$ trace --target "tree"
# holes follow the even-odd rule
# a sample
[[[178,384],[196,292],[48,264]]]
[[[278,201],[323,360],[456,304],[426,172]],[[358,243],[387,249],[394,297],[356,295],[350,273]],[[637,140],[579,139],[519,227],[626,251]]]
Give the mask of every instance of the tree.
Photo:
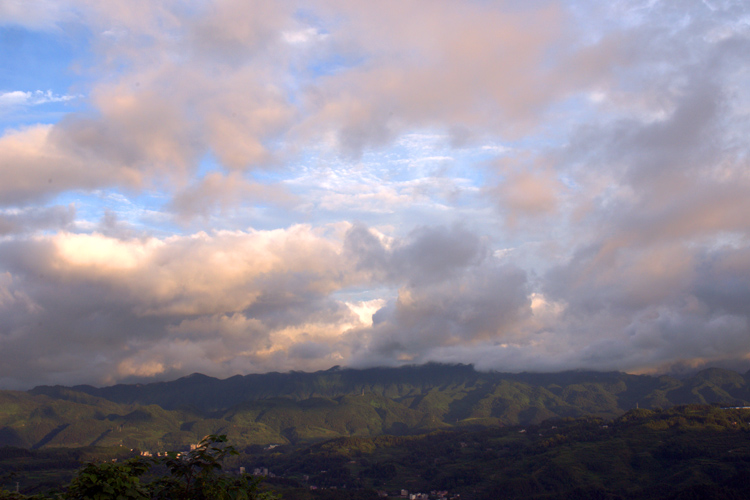
[[[205,437],[195,449],[185,454],[169,452],[166,457],[154,458],[134,458],[121,462],[89,463],[79,470],[63,494],[54,498],[66,500],[277,500],[278,496],[270,492],[258,492],[259,480],[248,475],[232,476],[222,472],[222,462],[226,457],[239,454],[232,446],[226,445],[227,439],[225,435],[210,435]],[[0,490],[0,500],[45,500],[49,498],[40,495],[28,496]],[[153,473],[155,469],[166,470],[166,474],[160,474],[155,480],[148,482],[141,480]]]
[[[121,463],[112,462],[94,463],[89,463],[79,470],[71,482],[64,497],[65,499],[76,500],[149,500],[151,496],[147,485],[141,484],[140,477],[148,471],[152,465],[149,461],[139,458],[133,458]]]
[[[222,462],[227,456],[239,454],[233,447],[225,445],[227,439],[225,435],[210,435],[205,437],[197,447],[186,455],[179,455],[171,451],[163,462],[169,471],[169,475],[164,476],[154,483],[152,498],[168,500],[252,500],[271,499],[275,497],[268,492],[257,493],[259,480],[245,474],[238,477],[221,474]]]

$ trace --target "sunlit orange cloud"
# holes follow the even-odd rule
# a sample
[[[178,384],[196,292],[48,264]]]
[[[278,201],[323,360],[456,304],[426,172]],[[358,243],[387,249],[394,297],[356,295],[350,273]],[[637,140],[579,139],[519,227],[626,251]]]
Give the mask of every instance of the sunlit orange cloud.
[[[263,281],[269,276],[284,277],[302,273],[307,277],[298,284],[304,288],[299,292],[328,293],[339,288],[348,278],[340,275],[336,264],[340,250],[335,243],[318,236],[309,227],[297,226],[286,230],[242,232],[222,231],[214,234],[200,233],[185,237],[123,241],[98,234],[79,234],[61,233],[49,239],[56,249],[55,259],[47,265],[61,276],[109,282],[137,298],[139,314],[208,314],[242,310],[252,304],[266,285]]]

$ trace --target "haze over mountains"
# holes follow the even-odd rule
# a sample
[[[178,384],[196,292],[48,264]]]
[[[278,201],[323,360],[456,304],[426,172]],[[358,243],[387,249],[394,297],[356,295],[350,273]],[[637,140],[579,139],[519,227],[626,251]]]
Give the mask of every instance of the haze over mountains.
[[[209,433],[225,433],[238,445],[294,443],[334,437],[416,433],[469,426],[505,425],[538,423],[546,419],[597,415],[612,418],[636,407],[651,408],[695,403],[739,406],[750,405],[750,372],[743,374],[714,367],[682,379],[669,376],[632,375],[619,372],[572,371],[548,374],[480,372],[470,365],[431,364],[398,368],[344,369],[337,368],[311,373],[298,372],[235,376],[224,380],[196,374],[169,382],[102,387],[82,386],[39,386],[27,392],[0,391],[0,445],[31,447],[82,446],[123,446],[157,450],[183,447]]]

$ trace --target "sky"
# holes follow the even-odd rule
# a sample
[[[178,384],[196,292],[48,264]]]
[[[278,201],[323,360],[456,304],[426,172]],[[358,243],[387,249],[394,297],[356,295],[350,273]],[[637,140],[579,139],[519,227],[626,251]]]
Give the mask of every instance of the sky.
[[[683,373],[712,365],[746,371],[750,366],[750,5],[745,0],[558,0],[0,0],[0,389],[26,389],[41,384],[107,384],[169,380],[195,372],[223,378],[238,374],[431,363],[473,363],[477,369],[505,371],[618,370],[633,373]]]

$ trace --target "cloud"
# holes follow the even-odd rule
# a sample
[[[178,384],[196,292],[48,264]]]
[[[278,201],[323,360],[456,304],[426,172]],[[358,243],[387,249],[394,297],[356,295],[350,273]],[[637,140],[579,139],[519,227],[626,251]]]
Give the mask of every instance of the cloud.
[[[406,238],[389,242],[363,225],[357,225],[348,231],[344,246],[345,255],[354,261],[356,268],[372,275],[374,279],[400,283],[405,281],[411,284],[420,285],[441,282],[484,260],[487,255],[486,242],[470,231],[458,225],[448,228],[439,226],[415,228]]]
[[[507,370],[608,369],[651,371],[706,364],[747,366],[749,199],[748,150],[750,103],[746,58],[749,38],[743,1],[666,3],[662,2],[461,2],[450,0],[277,2],[140,0],[3,2],[0,23],[62,38],[86,32],[85,53],[77,51],[70,90],[22,90],[48,87],[15,80],[0,95],[0,105],[10,120],[0,138],[0,378],[20,387],[33,383],[144,380],[201,371],[212,374],[429,361],[474,362],[482,368]],[[80,96],[82,105],[52,124],[34,124],[33,106]],[[126,201],[102,206],[115,193]]]
[[[579,206],[585,242],[580,244],[570,260],[552,268],[542,281],[545,295],[565,307],[557,323],[549,328],[562,345],[580,346],[576,356],[559,357],[556,366],[612,366],[631,371],[664,371],[674,367],[720,365],[746,370],[749,349],[743,343],[750,331],[747,314],[735,305],[744,300],[747,290],[721,271],[731,261],[735,277],[745,275],[748,223],[743,218],[748,190],[747,165],[735,136],[748,128],[743,112],[735,113],[745,97],[735,91],[737,51],[748,42],[743,38],[706,43],[700,22],[683,26],[685,46],[678,48],[668,43],[658,48],[665,53],[690,48],[690,57],[680,64],[667,67],[671,73],[646,76],[636,82],[645,89],[616,99],[658,101],[657,114],[637,113],[618,108],[610,120],[577,128],[560,158],[565,169],[572,164],[580,194],[591,197]]]
[[[53,102],[67,102],[82,96],[64,95],[56,95],[50,90],[45,91],[37,90],[33,92],[21,91],[13,91],[0,93],[0,108],[25,105],[38,105]]]
[[[536,217],[553,214],[557,209],[558,203],[564,188],[560,182],[556,179],[554,171],[538,172],[523,170],[522,171],[510,172],[499,185],[489,189],[487,193],[493,200],[501,211],[505,212],[509,226],[515,226],[520,218]]]
[[[53,0],[8,0],[0,4],[0,25],[18,25],[35,29],[53,30],[56,29],[59,22],[72,19],[74,16],[69,2]]]
[[[60,192],[75,189],[92,189],[119,181],[126,185],[133,185],[138,177],[135,173],[126,168],[119,169],[107,162],[99,162],[96,168],[90,168],[89,159],[96,159],[93,151],[77,150],[57,135],[54,126],[49,125],[39,125],[16,130],[10,130],[0,137],[0,148],[4,153],[0,159],[0,175],[3,180],[0,190],[0,205],[21,205],[50,198]]]
[[[75,219],[76,211],[73,205],[67,206],[39,207],[31,207],[23,209],[15,209],[0,211],[0,236],[43,230],[64,230],[71,226]]]
[[[10,106],[26,104],[31,96],[31,93],[22,91],[12,91],[0,94],[0,106]]]
[[[188,38],[192,46],[206,57],[234,62],[253,55],[269,44],[279,41],[279,36],[285,29],[296,27],[292,20],[293,4],[265,1],[249,3],[236,0],[227,0],[220,2],[211,2],[201,9],[189,27]]]
[[[338,245],[308,227],[298,226],[285,230],[271,231],[201,233],[186,237],[156,238],[121,240],[100,235],[63,233],[2,241],[3,286],[0,313],[4,319],[0,335],[1,351],[16,358],[3,359],[2,378],[14,377],[26,384],[58,379],[73,382],[94,379],[104,383],[128,375],[156,376],[198,369],[228,375],[237,370],[245,371],[273,366],[267,359],[277,351],[283,352],[299,339],[311,341],[334,338],[346,327],[360,323],[348,307],[328,296],[357,278],[338,268]],[[196,352],[197,346],[212,346],[196,358],[178,357],[177,353]]]
[[[282,27],[294,27],[284,9],[271,2],[250,5],[242,2],[225,2],[190,7],[174,2],[91,2],[80,0],[58,9],[72,14],[73,20],[93,30],[92,45],[98,51],[88,71],[94,76],[88,94],[90,111],[71,113],[53,125],[6,131],[0,141],[18,155],[6,156],[0,168],[32,172],[28,187],[7,183],[8,195],[0,204],[24,204],[71,189],[89,190],[102,187],[141,188],[162,185],[166,181],[178,187],[184,186],[209,151],[228,169],[244,169],[274,162],[271,144],[287,125],[294,111],[286,104],[286,97],[273,81],[280,73],[267,64],[266,57],[283,57],[283,41],[272,42]],[[13,91],[0,95],[0,106],[30,105],[67,100],[73,97],[40,91],[33,92]],[[46,177],[65,181],[42,188],[32,173],[43,169]],[[70,20],[59,12],[44,22],[55,24]],[[90,165],[88,177],[70,175],[83,165]],[[30,28],[39,27],[30,18],[23,22]],[[19,142],[27,143],[26,152],[17,151]],[[249,26],[245,19],[263,20]]]
[[[504,265],[488,255],[486,242],[462,226],[417,228],[404,239],[387,240],[365,227],[355,226],[347,233],[344,245],[344,255],[354,258],[356,269],[367,272],[375,280],[382,280],[399,285],[397,297],[386,302],[372,317],[372,326],[358,329],[350,334],[358,337],[351,363],[357,366],[443,360],[435,353],[446,346],[469,345],[484,341],[507,341],[523,331],[523,324],[531,317],[531,305],[526,273],[514,266]]]
[[[524,320],[529,317],[531,311],[525,274],[518,268],[488,264],[473,267],[456,278],[437,284],[401,287],[396,299],[388,302],[385,306],[373,315],[373,327],[356,333],[365,339],[350,361],[354,366],[392,365],[405,362],[445,361],[438,351],[451,346],[468,346],[484,341],[506,342],[516,336]]]
[[[363,227],[352,227],[342,238],[321,228],[294,226],[280,231],[221,231],[160,239],[152,237],[123,239],[97,234],[64,233],[16,238],[2,242],[0,266],[3,272],[0,312],[4,321],[0,336],[4,378],[16,377],[18,386],[55,380],[72,383],[95,379],[101,383],[124,379],[163,378],[198,370],[218,375],[283,368],[325,368],[326,362],[352,363],[366,350],[374,356],[385,356],[395,339],[417,350],[419,346],[491,337],[504,328],[510,329],[529,312],[524,273],[517,269],[499,267],[485,259],[482,241],[463,228],[420,228],[405,239],[392,239],[385,253],[405,275],[398,276],[370,261],[372,253],[349,243],[359,233],[375,234]],[[349,302],[334,297],[352,288],[374,285],[373,279],[383,279],[401,287],[397,301],[373,300]]]
[[[738,252],[728,248],[708,250],[671,243],[642,248],[638,247],[622,248],[604,258],[597,247],[579,252],[569,264],[552,270],[545,280],[545,296],[565,306],[557,321],[548,328],[565,343],[581,345],[579,355],[565,362],[566,366],[584,365],[602,369],[608,364],[626,370],[664,370],[685,360],[703,364],[729,363],[739,368],[743,366],[739,361],[747,357],[749,352],[743,341],[750,332],[750,317],[738,304],[747,299],[748,288],[740,283],[748,271],[747,251]],[[724,273],[728,265],[732,267],[733,279]]]
[[[68,177],[72,183],[39,191],[22,190],[8,203],[22,203],[75,187],[84,190],[103,187],[141,188],[168,183],[184,189],[207,153],[212,154],[224,169],[244,171],[276,166],[302,149],[332,136],[340,154],[356,156],[369,149],[387,145],[412,128],[440,128],[470,132],[516,134],[537,123],[550,105],[567,96],[569,84],[550,84],[557,68],[547,68],[546,54],[554,46],[558,47],[568,19],[557,3],[543,3],[521,10],[485,3],[419,2],[408,5],[390,1],[375,8],[364,2],[317,2],[310,7],[317,13],[315,27],[301,20],[293,3],[220,1],[191,5],[166,0],[158,2],[95,2],[81,0],[56,4],[47,22],[60,26],[70,19],[92,30],[94,56],[88,70],[95,76],[88,93],[91,111],[74,113],[47,129],[55,149],[65,160],[44,167],[57,177]],[[67,175],[69,163],[95,164],[99,179],[75,180]],[[38,102],[68,98],[50,93],[4,93],[6,101]],[[328,71],[340,55],[355,62],[339,71]],[[316,43],[289,43],[289,34],[303,35]],[[399,193],[372,193],[373,207],[384,197]],[[373,26],[388,26],[389,36],[383,37]],[[343,204],[333,197],[324,206],[339,207]],[[417,30],[411,21],[415,15],[421,19]],[[0,140],[13,140],[13,130]]]
[[[256,204],[261,203],[288,203],[292,201],[292,197],[284,190],[278,187],[248,182],[235,172],[225,176],[215,172],[208,174],[198,182],[177,192],[170,203],[170,208],[177,214],[179,219],[187,221],[197,216],[207,217],[213,213],[216,208],[223,212],[233,207],[246,203]]]
[[[556,98],[554,89],[544,86],[543,56],[564,25],[564,14],[552,2],[526,11],[512,11],[499,8],[497,4],[441,2],[386,2],[375,6],[364,3],[328,2],[326,14],[347,20],[325,40],[326,44],[365,59],[366,64],[319,79],[306,101],[314,113],[302,129],[313,133],[323,124],[337,132],[339,145],[346,153],[359,154],[362,150],[387,144],[408,127],[462,126],[469,130],[479,127],[514,133],[534,123],[545,106]],[[388,36],[382,36],[382,28],[386,26]],[[417,18],[421,21],[416,27],[412,20]]]

